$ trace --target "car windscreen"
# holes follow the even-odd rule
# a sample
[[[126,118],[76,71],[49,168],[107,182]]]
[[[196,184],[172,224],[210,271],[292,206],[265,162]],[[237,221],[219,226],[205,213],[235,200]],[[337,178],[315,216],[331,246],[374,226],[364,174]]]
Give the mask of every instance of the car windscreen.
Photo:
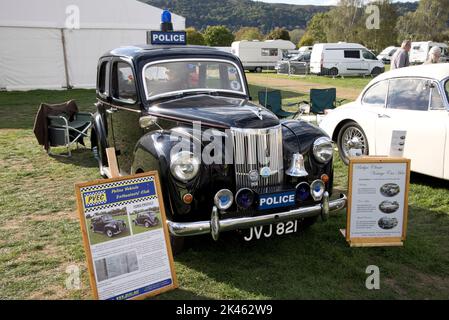
[[[159,63],[152,63],[145,66],[143,72],[146,95],[149,100],[169,95],[187,92],[204,91],[212,92],[217,91],[242,94],[246,94],[246,90],[240,69],[232,63],[224,61],[196,61],[170,61]]]

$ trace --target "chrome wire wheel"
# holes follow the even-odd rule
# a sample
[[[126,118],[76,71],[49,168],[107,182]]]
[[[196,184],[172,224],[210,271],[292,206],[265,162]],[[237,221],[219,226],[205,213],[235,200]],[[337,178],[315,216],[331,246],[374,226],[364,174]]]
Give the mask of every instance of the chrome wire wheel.
[[[365,134],[362,128],[354,122],[350,122],[343,126],[339,133],[338,144],[339,151],[341,159],[345,164],[349,164],[350,150],[353,149],[358,149],[362,151],[362,155],[368,155],[368,142]]]

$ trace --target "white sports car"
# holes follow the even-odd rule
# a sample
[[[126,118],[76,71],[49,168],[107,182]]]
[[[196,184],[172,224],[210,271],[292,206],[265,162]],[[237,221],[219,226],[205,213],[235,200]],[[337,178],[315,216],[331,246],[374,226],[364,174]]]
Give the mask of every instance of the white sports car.
[[[332,111],[321,121],[320,126],[337,144],[341,158],[347,165],[351,148],[359,151],[365,155],[389,155],[393,130],[406,131],[406,138],[403,153],[404,157],[411,159],[411,169],[416,172],[444,179],[449,179],[449,107],[448,99],[449,93],[449,63],[425,65],[403,68],[387,72],[378,76],[367,85],[356,101],[347,104]]]

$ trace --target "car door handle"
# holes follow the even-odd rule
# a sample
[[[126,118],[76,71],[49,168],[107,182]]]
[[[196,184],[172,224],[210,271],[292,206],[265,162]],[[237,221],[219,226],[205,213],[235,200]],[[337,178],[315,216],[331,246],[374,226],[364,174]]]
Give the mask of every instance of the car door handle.
[[[391,117],[385,114],[378,114],[378,118],[389,118]]]
[[[112,107],[106,110],[107,113],[112,114],[118,111],[118,109],[114,107]]]

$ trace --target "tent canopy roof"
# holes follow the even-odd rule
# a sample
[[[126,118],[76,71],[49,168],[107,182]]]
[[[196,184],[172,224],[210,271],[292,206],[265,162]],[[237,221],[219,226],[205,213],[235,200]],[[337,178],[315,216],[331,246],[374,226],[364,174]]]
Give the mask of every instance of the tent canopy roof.
[[[70,21],[74,11],[70,7],[74,5],[79,8],[80,26],[81,29],[145,29],[147,30],[159,28],[161,17],[162,9],[157,8],[136,0],[36,0],[32,1],[26,0],[2,0],[0,3],[0,27],[24,27],[47,28],[66,28],[66,21]],[[175,30],[179,30],[185,28],[185,18],[172,13],[172,18]]]

